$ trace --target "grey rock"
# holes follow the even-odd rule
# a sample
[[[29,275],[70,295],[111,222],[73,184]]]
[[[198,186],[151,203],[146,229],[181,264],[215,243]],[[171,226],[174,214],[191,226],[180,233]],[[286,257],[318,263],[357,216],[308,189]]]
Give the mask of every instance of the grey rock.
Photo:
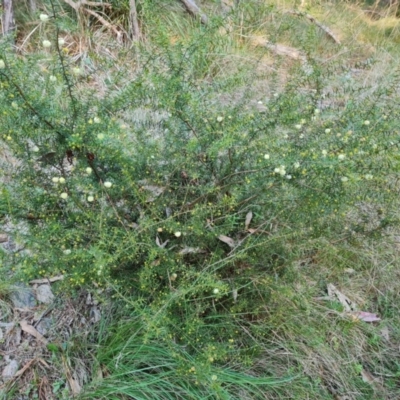
[[[50,285],[46,284],[45,284],[38,286],[36,290],[36,297],[39,302],[46,304],[50,304],[54,299],[54,295],[52,292]]]
[[[36,328],[40,334],[41,333],[44,337],[46,335],[51,328],[52,324],[52,319],[50,318],[43,318],[36,327]]]
[[[8,380],[14,377],[18,370],[19,365],[18,365],[17,361],[13,360],[3,369],[2,376],[5,379],[3,380]]]
[[[99,309],[95,306],[93,306],[90,311],[90,321],[93,323],[97,323],[101,318],[101,314]]]
[[[0,243],[3,243],[8,241],[8,235],[4,233],[0,233]]]
[[[14,307],[19,308],[32,308],[36,306],[36,301],[31,289],[22,284],[16,284],[15,286],[15,290],[11,293],[10,298],[12,302]]]

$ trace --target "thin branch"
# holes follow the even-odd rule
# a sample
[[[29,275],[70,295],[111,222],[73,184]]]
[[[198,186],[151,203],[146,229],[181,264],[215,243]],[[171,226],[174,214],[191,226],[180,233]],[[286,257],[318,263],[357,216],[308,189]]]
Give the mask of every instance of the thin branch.
[[[116,35],[118,39],[120,39],[122,34],[121,33],[117,28],[107,21],[101,16],[94,11],[87,8],[82,8],[82,10],[98,19],[98,21],[104,25],[107,28],[113,31]]]
[[[99,3],[90,1],[82,0],[75,2],[71,0],[64,0],[65,4],[66,3],[78,13],[81,10],[93,16],[102,24],[107,28],[113,31],[116,35],[119,40],[122,34],[119,30],[99,14],[92,10],[82,6],[89,6],[96,7],[100,6],[107,7],[111,7],[111,4],[107,3]]]
[[[133,40],[139,40],[141,35],[140,29],[138,21],[136,4],[135,0],[130,0],[129,4],[130,6],[130,17],[129,22],[130,28],[130,32],[129,32]]]
[[[321,23],[312,16],[312,15],[298,11],[292,10],[286,12],[289,14],[307,18],[311,23],[313,23],[326,33],[326,35],[332,39],[335,43],[340,44],[341,44],[340,40],[336,37],[334,33],[326,26]]]
[[[31,13],[35,13],[37,8],[36,4],[36,0],[29,0],[29,4]]]
[[[185,6],[189,13],[196,17],[199,16],[202,24],[203,23],[205,26],[208,22],[208,18],[207,17],[196,4],[194,1],[195,0],[181,0],[181,1]]]
[[[9,34],[15,30],[15,23],[14,16],[13,1],[11,0],[3,0],[2,4],[3,8],[2,17],[2,31],[3,35]]]
[[[101,7],[112,8],[112,5],[109,3],[105,3],[101,2],[101,3],[89,1],[81,1],[81,4],[88,6],[97,7]]]
[[[76,105],[76,99],[73,93],[73,86],[71,82],[67,73],[64,61],[64,57],[62,52],[58,43],[59,37],[59,28],[57,23],[56,26],[56,47],[61,66],[62,70],[63,76],[67,85],[68,94],[71,100],[73,110],[72,127],[73,131],[75,126],[76,120],[78,113]],[[53,2],[54,1],[50,1],[54,19],[55,17],[56,20],[57,16]]]

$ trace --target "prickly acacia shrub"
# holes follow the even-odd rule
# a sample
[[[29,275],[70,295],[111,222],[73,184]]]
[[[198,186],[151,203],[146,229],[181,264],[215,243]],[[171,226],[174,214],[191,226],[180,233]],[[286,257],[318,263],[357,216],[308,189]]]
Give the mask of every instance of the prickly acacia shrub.
[[[193,344],[225,338],[219,349],[210,348],[210,359],[223,358],[231,351],[235,334],[234,323],[227,315],[240,315],[252,320],[263,316],[273,282],[289,270],[299,251],[304,251],[314,238],[324,237],[357,242],[357,234],[381,236],[394,219],[397,200],[395,172],[398,168],[398,136],[394,128],[397,115],[385,100],[385,88],[373,98],[339,107],[334,103],[321,111],[318,106],[321,81],[330,79],[318,65],[297,72],[296,77],[283,91],[262,95],[263,113],[249,107],[249,97],[234,94],[243,84],[242,76],[215,75],[211,83],[203,64],[199,66],[198,51],[206,57],[214,43],[210,31],[185,44],[152,49],[141,69],[133,76],[108,72],[105,93],[99,95],[92,85],[97,73],[75,64],[63,49],[63,42],[55,35],[42,42],[43,51],[20,58],[2,49],[0,62],[1,139],[8,169],[1,188],[1,213],[16,222],[24,222],[29,228],[15,233],[23,236],[28,252],[16,254],[10,262],[14,270],[27,276],[64,274],[66,286],[71,287],[94,283],[101,286],[113,283],[124,291],[133,291],[138,299],[137,307],[148,305],[144,318],[151,334]],[[361,204],[367,204],[378,212],[372,229],[363,218],[349,218],[349,212]],[[221,93],[231,94],[235,101],[225,101]]]

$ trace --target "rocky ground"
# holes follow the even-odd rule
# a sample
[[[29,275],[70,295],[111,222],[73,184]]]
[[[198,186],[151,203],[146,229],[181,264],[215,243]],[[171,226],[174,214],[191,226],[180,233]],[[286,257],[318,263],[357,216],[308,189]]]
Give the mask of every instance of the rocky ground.
[[[32,397],[34,391],[37,399],[53,399],[56,392],[64,390],[70,393],[78,393],[86,379],[87,375],[84,365],[78,366],[72,364],[67,356],[68,350],[77,334],[87,336],[101,317],[99,302],[89,292],[82,292],[74,298],[64,299],[53,294],[52,286],[63,279],[63,275],[48,279],[35,279],[26,284],[19,284],[10,287],[8,295],[1,300],[0,315],[0,399],[3,393],[12,393],[12,388],[19,388],[15,399],[27,399]],[[18,247],[6,233],[0,233],[1,245],[4,251],[18,251]],[[36,382],[35,388],[31,382]],[[63,377],[67,377],[66,382]]]

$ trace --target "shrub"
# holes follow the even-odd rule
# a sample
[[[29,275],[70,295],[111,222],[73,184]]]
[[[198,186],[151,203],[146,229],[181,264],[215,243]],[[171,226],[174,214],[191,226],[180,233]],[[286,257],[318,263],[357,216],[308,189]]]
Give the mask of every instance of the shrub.
[[[75,63],[60,43],[56,20],[42,52],[19,57],[3,47],[0,64],[2,145],[13,157],[1,191],[0,211],[15,221],[25,221],[29,228],[26,232],[14,232],[25,240],[28,251],[15,255],[11,261],[13,270],[27,277],[64,274],[67,289],[89,284],[114,287],[118,295],[135,297],[130,304],[141,311],[142,324],[146,327],[144,343],[160,340],[186,344],[189,353],[201,347],[202,357],[224,363],[227,359],[249,364],[259,350],[258,340],[268,333],[257,330],[257,322],[266,316],[272,289],[281,276],[290,277],[292,263],[304,254],[313,254],[316,240],[343,240],[357,246],[360,237],[384,235],[397,218],[397,197],[398,143],[396,102],[387,100],[392,88],[384,86],[357,101],[348,93],[360,89],[344,86],[332,103],[322,102],[324,82],[332,78],[327,69],[310,58],[306,69],[296,64],[292,79],[285,87],[261,96],[262,112],[251,106],[254,92],[246,82],[250,78],[246,66],[229,75],[215,67],[219,48],[224,46],[217,25],[173,46],[162,40],[155,46],[140,50],[140,64],[134,72],[105,70]],[[96,82],[103,82],[102,93],[97,89]],[[345,100],[344,107],[336,100],[342,96]]]

